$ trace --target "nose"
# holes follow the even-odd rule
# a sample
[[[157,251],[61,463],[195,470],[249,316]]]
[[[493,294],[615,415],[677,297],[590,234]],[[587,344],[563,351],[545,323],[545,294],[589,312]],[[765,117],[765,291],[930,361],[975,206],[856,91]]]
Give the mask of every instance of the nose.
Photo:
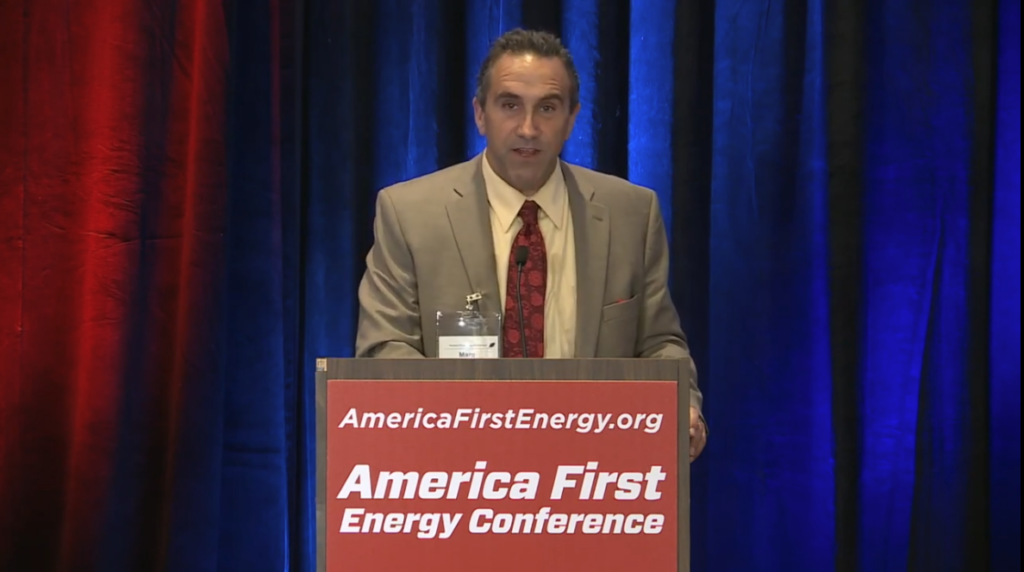
[[[517,131],[517,135],[526,139],[532,139],[536,137],[538,133],[532,112],[528,112],[523,116],[523,120],[519,125]]]

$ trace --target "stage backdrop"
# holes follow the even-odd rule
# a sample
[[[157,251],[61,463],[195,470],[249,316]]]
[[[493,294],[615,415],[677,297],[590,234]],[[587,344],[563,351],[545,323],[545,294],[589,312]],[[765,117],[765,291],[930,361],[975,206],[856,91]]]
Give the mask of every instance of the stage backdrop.
[[[713,438],[694,468],[694,571],[968,571],[1020,570],[1020,0],[806,1],[390,0],[4,0],[0,11],[0,570],[39,571],[313,570],[313,357],[352,355],[358,281],[365,264],[375,192],[386,185],[467,159],[482,148],[469,111],[474,76],[490,39],[518,25],[556,30],[572,50],[581,72],[583,111],[564,157],[656,189],[671,233],[674,293],[697,359]]]

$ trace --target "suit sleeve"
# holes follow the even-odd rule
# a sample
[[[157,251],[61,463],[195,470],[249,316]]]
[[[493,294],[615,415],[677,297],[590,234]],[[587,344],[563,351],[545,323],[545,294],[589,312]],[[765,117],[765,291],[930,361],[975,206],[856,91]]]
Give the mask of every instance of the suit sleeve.
[[[402,231],[400,219],[387,188],[377,195],[374,225],[374,242],[366,260],[366,269],[358,290],[359,312],[355,357],[406,358],[424,358],[414,263],[411,251]]]
[[[652,191],[645,247],[644,290],[644,303],[640,320],[640,329],[638,339],[640,357],[683,360],[683,373],[690,388],[690,404],[702,412],[703,397],[698,387],[696,368],[690,352],[686,337],[681,328],[679,317],[668,289],[669,255],[667,236],[657,196]]]

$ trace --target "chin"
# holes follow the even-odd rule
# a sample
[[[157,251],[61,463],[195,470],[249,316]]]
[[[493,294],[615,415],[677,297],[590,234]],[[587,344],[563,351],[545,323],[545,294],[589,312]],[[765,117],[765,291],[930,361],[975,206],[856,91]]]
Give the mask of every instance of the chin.
[[[539,178],[532,173],[528,175],[524,174],[517,177],[514,173],[511,178],[513,183],[518,187],[523,188],[538,187],[543,183],[542,181],[538,182]]]

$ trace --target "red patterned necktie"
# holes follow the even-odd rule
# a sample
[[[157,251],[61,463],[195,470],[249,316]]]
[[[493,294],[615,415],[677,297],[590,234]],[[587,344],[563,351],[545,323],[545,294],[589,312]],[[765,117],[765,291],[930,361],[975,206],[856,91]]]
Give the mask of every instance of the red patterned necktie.
[[[523,225],[513,242],[509,257],[503,338],[503,357],[524,357],[521,333],[526,336],[527,357],[540,358],[544,356],[544,317],[547,271],[547,256],[543,238],[538,223],[538,206],[536,202],[527,200],[519,212]],[[516,263],[516,252],[519,247],[527,247],[529,254],[520,276],[519,269]],[[522,314],[525,327],[520,328],[517,294],[517,282],[521,288]]]

